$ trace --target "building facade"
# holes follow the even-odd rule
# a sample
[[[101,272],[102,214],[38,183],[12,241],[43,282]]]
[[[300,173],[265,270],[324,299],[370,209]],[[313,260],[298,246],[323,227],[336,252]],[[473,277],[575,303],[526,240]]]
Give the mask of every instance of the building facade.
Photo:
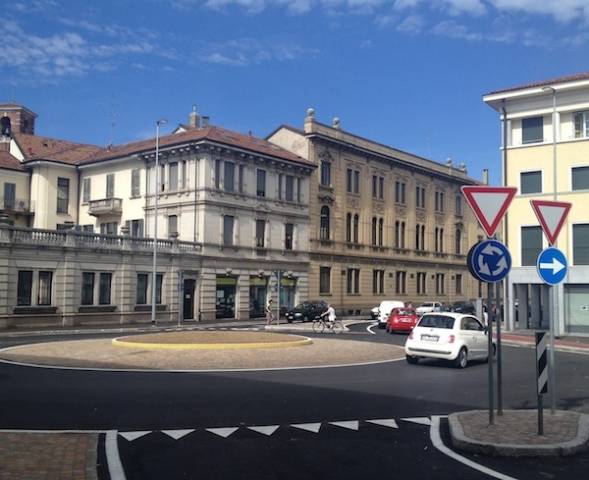
[[[480,233],[476,220],[462,198],[460,186],[476,183],[467,173],[464,165],[457,167],[449,163],[445,165],[365,139],[344,131],[337,118],[331,127],[318,122],[312,109],[308,110],[303,130],[283,125],[267,137],[269,141],[307,159],[318,167],[311,177],[309,202],[310,220],[310,266],[309,297],[328,299],[343,313],[366,313],[381,301],[394,299],[417,304],[431,299],[447,303],[480,297],[480,285],[470,276],[466,264],[466,255],[470,246],[476,242]]]
[[[504,237],[512,255],[513,267],[510,273],[507,290],[507,320],[509,328],[548,328],[548,322],[553,310],[557,312],[556,335],[573,334],[589,334],[589,212],[583,203],[589,200],[589,73],[585,73],[496,91],[484,96],[484,101],[499,113],[503,135],[503,184],[518,187],[518,192],[509,209],[504,221]],[[536,271],[537,255],[548,245],[530,204],[530,199],[558,200],[572,203],[572,208],[555,246],[564,252],[569,262],[569,272],[564,282],[556,287],[556,296],[553,300],[549,287],[543,284]]]
[[[155,160],[155,139],[113,147],[103,148],[37,136],[34,132],[34,113],[15,105],[0,105],[0,115],[15,122],[4,121],[0,149],[0,180],[4,189],[0,265],[3,289],[8,302],[1,306],[0,317],[5,326],[30,323],[63,324],[102,322],[128,323],[148,320],[153,287],[156,291],[158,318],[168,320],[208,320],[221,317],[245,319],[262,315],[269,298],[287,308],[308,297],[308,276],[309,178],[315,168],[311,162],[261,139],[202,123],[195,111],[188,124],[179,126],[172,134],[159,137],[158,169]],[[158,272],[154,286],[151,264],[156,227],[157,235]],[[32,121],[26,124],[15,120],[30,112]]]

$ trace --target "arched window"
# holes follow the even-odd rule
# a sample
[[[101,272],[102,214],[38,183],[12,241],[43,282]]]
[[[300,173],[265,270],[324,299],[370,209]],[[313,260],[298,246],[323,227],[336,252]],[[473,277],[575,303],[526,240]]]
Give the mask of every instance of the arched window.
[[[346,218],[346,240],[349,244],[350,243],[352,242],[352,215],[351,213],[347,213]]]
[[[378,218],[374,217],[372,219],[372,232],[371,230],[372,236],[372,245],[377,245],[377,219]]]
[[[328,206],[322,206],[320,213],[320,240],[330,240],[330,211]]]
[[[384,222],[383,218],[380,218],[379,220],[378,233],[378,244],[379,246],[383,246],[384,226]]]
[[[455,253],[457,254],[461,254],[461,231],[460,229],[456,229],[455,232]]]
[[[353,229],[353,233],[354,243],[358,243],[359,241],[359,215],[355,213],[354,218]]]

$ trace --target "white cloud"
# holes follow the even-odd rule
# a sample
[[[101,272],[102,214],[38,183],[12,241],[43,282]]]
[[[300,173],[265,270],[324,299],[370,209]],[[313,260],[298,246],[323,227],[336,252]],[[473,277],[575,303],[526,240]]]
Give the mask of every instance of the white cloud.
[[[403,33],[412,34],[416,34],[420,33],[423,29],[425,22],[423,18],[419,15],[410,15],[404,19],[397,25],[396,30]]]
[[[462,39],[470,41],[479,41],[483,39],[483,35],[478,32],[470,32],[467,27],[452,20],[445,20],[435,25],[431,32],[435,34],[457,39]]]
[[[492,0],[488,0],[495,8],[501,11],[513,11],[531,14],[539,14],[553,16],[558,22],[569,22],[576,19],[581,18],[589,20],[589,0]]]

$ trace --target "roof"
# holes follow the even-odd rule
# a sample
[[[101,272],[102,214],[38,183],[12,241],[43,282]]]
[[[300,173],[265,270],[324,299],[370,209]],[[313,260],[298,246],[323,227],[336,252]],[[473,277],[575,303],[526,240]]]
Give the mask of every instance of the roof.
[[[75,165],[90,156],[98,153],[103,149],[97,146],[77,143],[69,141],[28,134],[19,133],[15,133],[14,138],[24,157],[25,162],[37,160],[48,160]]]
[[[31,111],[31,110],[24,106],[18,104],[12,103],[4,103],[0,104],[0,111],[3,110],[17,110],[21,109],[24,110],[37,117],[37,114]]]
[[[524,89],[531,88],[539,87],[561,83],[564,83],[576,81],[589,80],[589,72],[584,72],[571,75],[559,77],[551,79],[534,82],[511,87],[490,92],[487,95],[510,92]]]
[[[215,126],[209,126],[202,128],[189,127],[186,131],[166,135],[159,138],[159,144],[160,148],[172,147],[176,145],[181,145],[189,142],[202,141],[206,140],[217,143],[246,150],[255,153],[262,154],[308,166],[315,167],[313,163],[265,140],[251,135],[247,135]],[[100,150],[78,163],[82,165],[142,153],[152,152],[155,147],[155,138],[135,142]]]
[[[7,151],[2,150],[0,153],[0,169],[5,169],[21,171],[25,170],[21,163],[17,158],[12,155]]]

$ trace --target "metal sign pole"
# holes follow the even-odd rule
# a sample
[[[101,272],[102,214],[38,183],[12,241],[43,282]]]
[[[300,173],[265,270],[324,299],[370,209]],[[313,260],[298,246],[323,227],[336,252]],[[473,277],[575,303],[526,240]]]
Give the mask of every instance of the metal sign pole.
[[[496,318],[497,334],[496,332],[497,342],[496,352],[497,354],[497,415],[503,415],[502,372],[501,338],[501,325],[503,317],[501,307],[501,300],[502,282],[499,282],[494,285],[496,285],[496,302],[498,314]],[[492,361],[490,357],[490,362]]]
[[[549,324],[550,346],[549,351],[548,374],[550,386],[550,404],[551,414],[554,415],[556,408],[556,383],[555,360],[555,326],[558,316],[557,298],[558,294],[556,284],[555,286],[550,287],[552,300],[553,303],[552,314],[549,319]]]
[[[488,366],[488,383],[489,399],[488,397],[489,405],[489,425],[494,425],[494,386],[493,363],[492,359],[493,343],[492,339],[493,331],[492,325],[493,319],[493,310],[492,306],[493,298],[493,291],[495,287],[493,283],[488,283],[488,297],[487,302],[488,318],[487,325],[488,353],[489,357]]]
[[[280,325],[280,293],[281,273],[282,273],[279,269],[277,272],[277,325]]]

